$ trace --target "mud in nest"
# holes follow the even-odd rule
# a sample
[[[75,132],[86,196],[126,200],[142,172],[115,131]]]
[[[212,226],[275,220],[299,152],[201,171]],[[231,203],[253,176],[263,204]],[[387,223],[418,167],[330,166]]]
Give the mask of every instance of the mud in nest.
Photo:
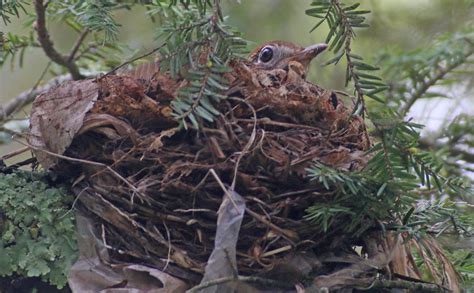
[[[40,163],[62,174],[76,178],[73,189],[78,196],[79,208],[95,218],[114,260],[144,263],[163,268],[170,274],[198,282],[215,244],[218,211],[225,197],[234,191],[245,199],[245,211],[237,243],[237,269],[244,275],[271,273],[294,252],[319,250],[335,243],[353,245],[337,228],[327,233],[304,219],[308,207],[316,203],[329,201],[334,194],[319,183],[308,179],[307,170],[315,161],[342,170],[360,170],[366,163],[365,153],[370,145],[364,121],[351,115],[352,109],[347,108],[339,95],[304,80],[298,73],[297,64],[291,64],[287,70],[261,71],[249,69],[245,63],[234,63],[234,72],[226,77],[232,85],[227,98],[217,106],[220,114],[213,123],[202,121],[200,129],[180,127],[172,115],[170,103],[187,82],[173,80],[164,73],[143,79],[133,75],[110,75],[98,79],[64,84],[36,100],[33,111],[30,144],[38,148],[49,149],[50,153],[36,152]],[[70,119],[71,126],[58,122]],[[60,157],[51,154],[65,154]]]

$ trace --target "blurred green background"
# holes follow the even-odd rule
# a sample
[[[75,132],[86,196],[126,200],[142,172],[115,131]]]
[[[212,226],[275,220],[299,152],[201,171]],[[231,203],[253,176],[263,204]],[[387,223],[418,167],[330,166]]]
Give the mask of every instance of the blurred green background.
[[[393,50],[406,51],[429,47],[434,39],[446,33],[459,31],[474,25],[474,0],[368,0],[362,2],[362,6],[374,12],[369,16],[370,28],[360,30],[354,45],[355,52],[374,64],[380,54]],[[306,9],[310,8],[310,0],[223,0],[224,10],[229,17],[228,22],[242,31],[244,37],[256,45],[262,42],[275,39],[293,41],[304,46],[324,41],[327,31],[325,24],[312,33],[308,33],[318,20],[304,14]],[[474,100],[471,80],[461,86],[443,89],[451,99],[434,99],[427,101],[421,100],[413,108],[410,114],[416,121],[427,124],[426,134],[441,127],[455,115],[463,112],[468,114],[474,112]],[[41,49],[29,49],[20,68],[18,59],[0,69],[0,103],[4,103],[33,86],[43,72],[48,60]],[[124,61],[133,57],[139,52],[145,52],[157,46],[156,26],[146,14],[145,8],[119,11],[116,17],[121,24],[119,41],[126,45]],[[318,57],[311,66],[310,80],[328,88],[343,89],[345,64],[325,67],[320,65],[334,56],[330,51]],[[49,21],[48,27],[57,48],[63,52],[68,52],[78,35],[62,23]],[[26,33],[29,29],[21,25],[31,16],[24,15],[6,27],[1,23],[0,31],[5,32]],[[0,145],[0,154],[18,148],[17,143]],[[19,114],[25,118],[29,109]],[[52,75],[47,75],[43,80],[48,80]]]

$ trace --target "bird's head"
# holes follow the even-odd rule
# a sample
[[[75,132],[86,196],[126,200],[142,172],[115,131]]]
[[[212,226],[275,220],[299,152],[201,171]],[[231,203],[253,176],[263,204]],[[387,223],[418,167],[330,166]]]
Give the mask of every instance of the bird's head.
[[[282,41],[270,41],[256,48],[249,56],[250,61],[258,67],[266,70],[279,69],[285,69],[288,65],[290,61],[296,61],[302,64],[306,72],[306,70],[312,59],[327,48],[327,44],[322,43],[309,46],[305,48],[290,42]]]

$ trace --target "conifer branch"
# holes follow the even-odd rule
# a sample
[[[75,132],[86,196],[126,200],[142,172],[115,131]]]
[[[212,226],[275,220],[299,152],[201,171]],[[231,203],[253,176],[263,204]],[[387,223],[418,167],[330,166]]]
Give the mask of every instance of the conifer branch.
[[[361,86],[360,82],[359,77],[355,70],[355,66],[353,60],[351,56],[351,44],[352,40],[355,36],[355,34],[347,16],[342,7],[339,0],[333,0],[334,6],[337,12],[340,16],[341,28],[344,32],[345,36],[344,49],[344,53],[347,63],[347,68],[346,87],[350,79],[352,79],[357,99],[354,111],[358,111],[359,105],[362,107],[360,112],[363,117],[366,111],[365,107],[364,92]]]
[[[415,102],[419,99],[433,86],[439,81],[441,80],[448,74],[458,67],[466,62],[468,58],[474,55],[474,45],[471,44],[470,48],[466,52],[460,56],[452,63],[448,62],[448,64],[444,67],[439,67],[434,75],[430,76],[426,79],[425,79],[418,85],[415,88],[404,104],[400,108],[399,113],[403,116],[405,116],[411,108]]]
[[[336,64],[345,56],[347,64],[346,69],[346,86],[352,81],[354,88],[355,95],[357,99],[353,110],[353,114],[362,115],[366,114],[365,101],[365,95],[379,102],[385,101],[376,95],[386,90],[388,87],[379,77],[365,73],[368,71],[374,71],[380,69],[364,62],[362,57],[353,53],[352,48],[352,40],[355,39],[355,28],[364,28],[369,26],[366,22],[365,14],[370,13],[370,11],[357,9],[361,4],[346,5],[339,0],[332,0],[328,1],[320,0],[314,0],[310,5],[314,7],[305,11],[309,15],[321,19],[313,28],[312,30],[320,26],[323,22],[327,22],[330,30],[326,39],[326,43],[330,43],[329,50],[332,50],[337,56],[330,60],[324,65]]]
[[[174,117],[181,122],[185,128],[190,121],[194,128],[199,128],[202,122],[213,122],[215,117],[221,114],[214,105],[221,100],[227,98],[224,94],[228,87],[226,79],[222,78],[222,74],[230,71],[227,62],[245,49],[246,42],[240,38],[240,34],[236,32],[224,23],[219,0],[192,3],[188,1],[183,5],[174,6],[172,11],[166,11],[171,14],[177,13],[178,17],[170,18],[168,22],[161,27],[161,36],[168,41],[166,46],[161,51],[160,70],[170,72],[172,76],[179,76],[189,81],[188,85],[178,93],[178,98],[172,101],[171,105],[174,111]],[[211,9],[206,9],[208,4]]]

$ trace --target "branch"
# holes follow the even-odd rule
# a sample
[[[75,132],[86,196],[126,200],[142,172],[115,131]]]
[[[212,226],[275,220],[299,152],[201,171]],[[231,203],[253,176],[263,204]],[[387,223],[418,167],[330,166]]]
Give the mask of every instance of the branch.
[[[76,54],[84,40],[87,36],[89,32],[88,28],[87,30],[86,28],[81,34],[74,45],[73,48],[70,53],[68,58],[68,62],[73,62]]]
[[[100,80],[110,75],[115,73],[118,70],[134,62],[147,57],[158,51],[162,48],[167,45],[166,40],[165,41],[162,45],[161,45],[146,53],[130,60],[125,62],[114,68],[100,77],[99,80]]]
[[[355,34],[345,12],[341,5],[339,0],[334,0],[333,3],[337,10],[341,18],[342,25],[345,27],[345,32],[347,35],[346,39],[344,43],[344,53],[346,58],[347,64],[347,74],[352,78],[357,98],[357,101],[353,111],[353,114],[357,110],[360,103],[362,106],[361,116],[364,117],[366,111],[365,106],[364,93],[362,89],[359,81],[359,77],[355,71],[354,67],[354,63],[351,56],[352,47],[351,44],[353,37],[354,39]],[[349,77],[346,81],[346,86],[349,79]]]
[[[71,75],[74,80],[82,79],[83,77],[80,73],[78,68],[73,59],[70,60],[69,56],[63,55],[57,51],[54,47],[53,43],[50,38],[48,31],[46,27],[46,19],[45,15],[46,7],[42,0],[35,0],[35,10],[37,15],[36,28],[38,36],[38,40],[46,55],[54,62],[67,68]]]
[[[0,122],[4,121],[18,109],[27,104],[32,102],[35,98],[38,95],[49,90],[54,87],[68,80],[71,80],[72,78],[70,74],[61,75],[56,77],[52,79],[42,86],[34,87],[21,93],[17,96],[9,101],[4,106],[0,107]]]
[[[413,282],[401,280],[376,280],[370,288],[371,289],[406,289],[412,292],[431,292],[435,293],[442,292],[451,292],[451,291],[443,287],[436,284],[429,283]]]
[[[469,163],[474,163],[474,154],[472,153],[468,150],[463,150],[459,148],[453,146],[448,148],[448,151],[454,156],[460,156],[462,160],[463,160]],[[426,149],[432,149],[437,150],[445,146],[447,145],[443,143],[439,143],[434,140],[429,139],[425,138],[421,138],[419,141],[420,147]]]
[[[201,82],[201,86],[197,98],[196,96],[193,102],[187,111],[177,117],[177,119],[182,119],[186,118],[192,114],[193,114],[196,108],[200,105],[201,101],[204,96],[204,91],[206,90],[206,86],[210,75],[210,71],[207,71]]]
[[[189,289],[186,293],[194,293],[199,292],[204,289],[217,285],[227,283],[231,283],[240,281],[241,282],[253,283],[264,286],[274,288],[291,289],[295,287],[289,282],[283,282],[275,280],[251,276],[239,276],[235,277],[233,276],[231,277],[226,277],[220,278],[206,282]]]
[[[445,75],[449,73],[457,67],[463,64],[470,56],[474,54],[474,46],[470,46],[472,47],[458,60],[452,63],[447,65],[445,68],[441,68],[438,73],[423,81],[420,86],[416,87],[412,95],[408,99],[404,105],[400,108],[399,113],[404,117],[416,101],[420,98],[427,92],[429,88],[437,83],[437,82],[445,77]]]
[[[25,91],[21,93],[6,104],[0,108],[0,122],[4,121],[11,115],[15,113],[17,109],[19,109],[23,106],[30,103],[40,94],[44,92],[48,91],[54,87],[66,81],[73,80],[71,74],[66,74],[55,77],[42,86],[38,86],[38,84],[41,80],[41,78],[35,86],[31,89]],[[126,62],[115,68],[103,76],[102,77],[112,74],[122,67],[134,62],[135,61],[146,57],[154,53],[163,47],[166,43],[143,55]],[[80,46],[80,44],[87,34],[87,30],[84,31],[76,42],[75,48]],[[74,48],[68,58],[75,56]]]

